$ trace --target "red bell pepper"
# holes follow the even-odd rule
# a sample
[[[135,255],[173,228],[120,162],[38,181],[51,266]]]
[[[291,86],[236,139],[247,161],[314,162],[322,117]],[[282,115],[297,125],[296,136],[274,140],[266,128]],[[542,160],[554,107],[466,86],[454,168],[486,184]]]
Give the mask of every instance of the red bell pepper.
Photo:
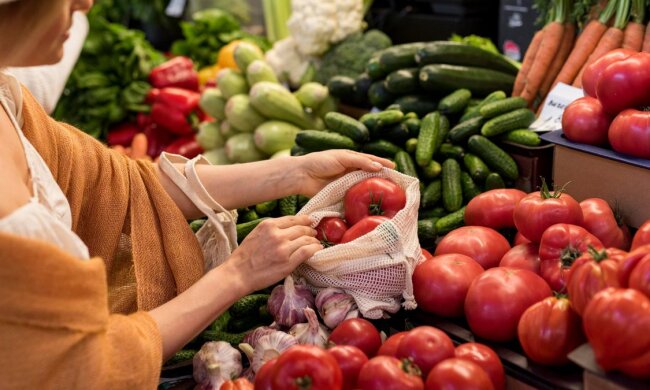
[[[136,134],[140,133],[140,127],[139,127],[132,123],[123,123],[109,130],[107,136],[107,142],[109,146],[113,146],[120,145],[124,147],[128,147],[131,145],[132,141]]]
[[[199,83],[198,74],[194,69],[194,65],[191,59],[181,56],[172,59],[154,68],[149,76],[149,82],[156,88],[177,87],[194,91],[199,91]]]
[[[182,135],[192,134],[199,123],[199,106],[200,94],[196,92],[175,88],[163,88],[160,92],[151,109],[151,118],[153,122],[175,134]]]
[[[164,151],[169,153],[181,155],[187,158],[191,158],[195,157],[200,154],[204,151],[201,147],[196,140],[196,135],[192,134],[193,135],[188,136],[178,139],[164,149]]]
[[[154,159],[160,155],[163,150],[175,140],[175,135],[163,130],[153,123],[152,123],[145,127],[143,132],[147,138],[148,144],[147,155]]]

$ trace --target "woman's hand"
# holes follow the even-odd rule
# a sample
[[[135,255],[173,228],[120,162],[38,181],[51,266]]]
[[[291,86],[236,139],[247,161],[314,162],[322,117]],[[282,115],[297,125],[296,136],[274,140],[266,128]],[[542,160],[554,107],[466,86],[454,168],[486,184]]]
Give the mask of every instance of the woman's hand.
[[[371,155],[347,150],[332,150],[316,153],[312,153],[298,158],[300,162],[298,169],[302,171],[302,175],[306,180],[301,181],[300,193],[309,197],[313,196],[331,182],[350,172],[357,170],[363,170],[369,172],[376,172],[385,167],[393,169],[396,165],[389,160]]]
[[[234,276],[240,279],[241,284],[248,293],[264,288],[281,280],[289,274],[300,264],[308,259],[324,247],[316,238],[316,230],[310,227],[311,219],[307,216],[289,216],[275,219],[268,219],[260,223],[246,238],[242,243],[232,254],[225,265],[229,267]]]

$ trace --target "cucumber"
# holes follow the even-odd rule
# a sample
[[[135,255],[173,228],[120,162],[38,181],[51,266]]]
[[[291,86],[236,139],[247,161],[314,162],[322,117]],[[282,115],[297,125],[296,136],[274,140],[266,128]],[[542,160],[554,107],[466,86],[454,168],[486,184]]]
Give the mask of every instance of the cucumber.
[[[488,175],[486,179],[485,184],[486,191],[496,189],[505,188],[505,183],[499,174],[495,172],[493,172]]]
[[[355,80],[349,77],[345,76],[334,76],[328,81],[327,85],[329,92],[331,95],[344,101],[350,101],[350,100],[354,94],[355,84]]]
[[[360,151],[374,155],[378,156],[383,157],[393,158],[397,152],[403,150],[398,146],[388,141],[384,140],[377,140],[365,144]]]
[[[278,202],[277,200],[270,200],[272,201],[263,202],[255,206],[255,210],[258,215],[262,215],[266,216],[270,214],[277,208]]]
[[[310,151],[317,151],[333,149],[346,149],[357,150],[359,145],[350,138],[337,133],[315,130],[303,130],[296,135],[296,144]]]
[[[487,119],[490,119],[495,117],[521,108],[525,108],[528,106],[528,102],[524,98],[520,97],[512,97],[488,103],[479,108],[480,115]]]
[[[421,246],[423,246],[423,243],[434,244],[437,234],[436,228],[435,223],[436,225],[437,218],[428,219],[418,220],[417,225],[417,232],[419,241]],[[428,244],[424,246],[429,246]]]
[[[229,343],[234,346],[237,346],[241,343],[248,332],[234,333],[222,331],[207,330],[200,334],[202,338],[207,341],[224,341]]]
[[[457,90],[441,99],[439,103],[438,110],[444,114],[454,114],[462,112],[467,106],[472,95],[470,90],[463,88]]]
[[[367,73],[363,73],[356,78],[354,88],[353,102],[355,105],[364,107],[368,105],[368,92],[373,82],[373,80],[369,77]]]
[[[483,136],[479,135],[475,135],[469,138],[468,145],[469,149],[478,156],[492,169],[504,177],[510,180],[516,180],[519,175],[517,164],[512,157],[495,144]]]
[[[409,154],[405,151],[399,151],[395,156],[396,169],[400,172],[406,175],[418,178],[417,174],[413,160]]]
[[[405,113],[413,112],[417,114],[419,118],[423,118],[427,114],[432,112],[436,110],[438,105],[437,101],[426,95],[406,95],[398,98],[395,102],[399,107],[400,110]]]
[[[481,133],[483,136],[490,137],[495,136],[510,131],[527,127],[534,122],[536,118],[534,113],[530,110],[526,108],[521,108],[498,116],[491,119],[486,122],[481,129]]]
[[[418,115],[417,114],[413,112],[408,112],[410,113],[405,113],[402,121],[406,121],[412,119],[419,119]]]
[[[415,67],[416,65],[415,55],[418,49],[426,44],[422,42],[417,42],[415,43],[411,43],[393,46],[393,47],[386,49],[381,53],[378,60],[379,64],[379,68],[384,75],[386,75],[396,70],[406,68]]]
[[[441,125],[439,112],[435,112],[425,116],[422,120],[415,154],[415,160],[419,166],[424,167],[430,163],[435,152],[436,140],[440,131],[441,131],[440,126]]]
[[[434,148],[434,156],[439,151],[440,147],[445,141],[447,139],[450,127],[450,123],[447,117],[443,115],[440,115],[439,120],[439,125],[438,130],[436,134],[436,138]]]
[[[290,195],[279,200],[278,208],[281,216],[291,216],[295,215],[298,211],[298,195]]]
[[[439,202],[442,197],[442,181],[439,179],[435,180],[425,187],[424,191],[422,191],[421,197],[420,208],[427,209],[435,206]]]
[[[269,218],[260,218],[255,220],[248,222],[237,224],[236,229],[238,242],[241,243],[252,230],[263,221]]]
[[[460,65],[473,66],[501,71],[511,75],[516,75],[519,69],[500,54],[487,51],[477,47],[456,42],[446,41],[438,41],[426,44],[417,50],[416,55],[417,63],[421,66],[429,64],[437,64],[441,63],[455,65]]]
[[[254,221],[260,218],[256,211],[253,209],[244,209],[244,211],[240,213],[237,222],[241,224],[241,223],[245,223],[249,222]]]
[[[448,233],[453,230],[463,226],[464,225],[464,221],[465,207],[463,207],[458,210],[443,217],[442,217],[436,221],[436,229],[439,235]]]
[[[308,154],[310,151],[305,148],[302,147],[297,145],[295,145],[291,148],[290,153],[290,155],[293,156],[300,156]]]
[[[302,195],[298,195],[298,202],[297,206],[299,210],[301,209],[309,202],[310,198],[306,196]]]
[[[418,141],[417,138],[409,138],[405,144],[405,148],[407,152],[413,154],[416,150]]]
[[[410,118],[402,122],[405,127],[407,128],[409,133],[411,137],[417,137],[419,134],[420,129],[421,125],[421,121],[419,119],[415,118]]]
[[[420,69],[420,86],[427,91],[449,93],[461,88],[468,88],[475,96],[485,96],[496,90],[502,90],[508,94],[511,92],[515,77],[509,74],[484,68],[441,64],[427,65]]]
[[[270,296],[269,294],[252,294],[243,297],[236,302],[230,307],[229,311],[233,317],[248,317],[256,315],[259,313],[259,308],[264,305],[266,305]]]
[[[461,171],[460,166],[456,160],[452,159],[446,159],[442,165],[442,195],[443,205],[446,210],[450,212],[454,212],[461,208],[463,204],[461,180],[460,175]]]
[[[254,315],[244,317],[240,316],[234,316],[228,324],[227,331],[233,334],[237,334],[241,332],[246,332],[259,325],[259,319],[257,313]]]
[[[445,143],[440,146],[439,154],[443,159],[452,158],[459,160],[462,160],[465,152],[461,146],[453,145],[449,143]]]
[[[469,137],[473,135],[480,134],[481,128],[485,122],[484,118],[479,115],[477,116],[461,122],[451,129],[449,133],[449,138],[453,143],[458,144],[466,142]]]
[[[357,142],[365,142],[369,137],[369,132],[367,128],[364,124],[349,116],[336,112],[331,112],[325,115],[324,120],[326,127],[330,130],[348,137]]]
[[[437,177],[441,174],[442,170],[442,167],[440,163],[434,160],[432,160],[426,167],[422,168],[422,173],[424,177],[428,179],[432,179]]]
[[[183,362],[187,361],[192,360],[198,351],[191,349],[182,349],[174,354],[171,358],[164,363],[164,366],[169,366],[177,364]]]
[[[194,233],[198,232],[199,229],[205,224],[207,220],[205,219],[196,219],[198,220],[193,220],[189,225],[191,229]]]
[[[221,331],[226,329],[227,325],[230,321],[231,319],[231,315],[229,311],[226,311],[218,317],[213,322],[210,326],[209,329],[213,331]]]
[[[385,75],[380,66],[379,59],[379,55],[373,55],[369,60],[366,66],[366,72],[370,78],[374,81],[382,79]]]
[[[491,93],[486,97],[475,107],[468,109],[461,118],[460,121],[462,122],[469,119],[480,116],[480,108],[485,105],[492,102],[502,100],[508,96],[502,91],[496,91]]]
[[[449,213],[443,208],[441,207],[437,207],[432,209],[420,210],[418,216],[418,220],[425,219],[433,219],[433,218],[437,219],[445,216]]]
[[[391,72],[387,77],[385,81],[385,86],[388,91],[396,95],[406,95],[418,92],[419,88],[419,68],[410,68],[406,69],[401,69]]]
[[[372,134],[373,138],[385,139],[401,144],[407,141],[411,136],[408,127],[405,123],[400,123],[390,126],[386,127],[382,127],[378,129]]]
[[[463,198],[466,203],[481,193],[481,189],[473,180],[470,175],[466,172],[461,172],[461,183],[463,194]]]
[[[390,105],[395,100],[395,96],[386,89],[384,81],[378,81],[373,83],[370,87],[368,91],[368,98],[371,105],[380,109],[383,109]]]
[[[477,156],[470,153],[466,153],[463,159],[465,167],[472,179],[482,184],[490,173],[488,166]]]
[[[505,141],[531,147],[537,146],[542,142],[537,132],[525,129],[521,129],[519,130],[513,130],[501,135],[499,139],[502,141]]]
[[[378,128],[395,124],[400,123],[404,117],[403,112],[396,110],[388,110],[380,112],[370,113],[365,114],[358,120],[363,124],[372,132]]]

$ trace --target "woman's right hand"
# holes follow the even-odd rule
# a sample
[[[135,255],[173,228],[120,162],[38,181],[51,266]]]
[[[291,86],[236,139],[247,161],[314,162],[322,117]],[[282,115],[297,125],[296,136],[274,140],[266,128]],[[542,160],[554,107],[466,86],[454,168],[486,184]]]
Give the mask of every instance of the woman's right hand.
[[[264,220],[250,233],[228,259],[225,265],[230,266],[247,291],[251,292],[262,289],[281,280],[289,274],[300,264],[307,260],[323,247],[316,237],[316,230],[310,227],[311,221],[310,216],[289,216],[280,218]]]

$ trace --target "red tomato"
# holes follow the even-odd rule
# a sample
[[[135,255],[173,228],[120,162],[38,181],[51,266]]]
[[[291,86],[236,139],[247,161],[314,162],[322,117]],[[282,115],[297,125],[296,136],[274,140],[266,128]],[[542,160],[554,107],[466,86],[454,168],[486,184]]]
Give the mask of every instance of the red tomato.
[[[519,232],[517,232],[515,236],[513,246],[530,243],[531,241],[529,240],[525,237]]]
[[[358,384],[359,390],[423,390],[424,386],[419,368],[407,360],[400,361],[396,358],[388,356],[377,356],[364,365],[359,375]]]
[[[344,199],[345,218],[349,224],[354,225],[365,217],[375,215],[382,215],[388,218],[392,218],[399,211],[405,207],[406,203],[406,196],[404,190],[397,184],[389,180],[381,178],[369,178],[358,183],[351,187],[347,192]]]
[[[499,262],[505,253],[509,251],[511,247],[507,240],[498,232],[490,228],[478,226],[466,226],[454,230],[447,234],[436,247],[435,255],[454,254],[462,254],[470,257],[480,264],[485,269],[498,266]]]
[[[362,367],[368,362],[368,357],[358,347],[343,345],[345,346],[335,346],[327,350],[337,361],[343,375],[343,390],[352,390],[356,388],[358,377]]]
[[[635,234],[632,243],[631,250],[634,250],[640,247],[650,243],[650,219],[641,225]]]
[[[608,66],[602,73],[597,83],[597,96],[606,112],[615,115],[628,108],[643,106],[650,104],[650,59],[650,54],[646,53],[638,53],[623,60],[614,63]]]
[[[389,220],[389,218],[382,216],[369,216],[364,218],[347,230],[344,234],[342,238],[340,243],[347,243],[372,231],[384,222]]]
[[[635,51],[627,49],[617,49],[609,52],[585,68],[582,77],[582,86],[586,95],[596,98],[597,96],[597,83],[604,70],[610,65],[614,63],[625,59],[637,53]]]
[[[421,263],[416,267],[412,277],[414,294],[418,306],[424,311],[445,317],[461,317],[464,312],[464,302],[469,286],[474,279],[485,270],[473,258],[460,254],[448,254],[434,257]]]
[[[323,349],[319,347],[311,345],[297,345],[290,348],[281,354],[273,370],[272,390],[299,390],[307,388],[311,390],[338,390],[342,389],[342,372],[335,358]]]
[[[562,129],[566,138],[574,142],[595,145],[605,145],[608,140],[608,131],[612,118],[604,111],[600,102],[595,98],[587,96],[578,99],[567,106],[562,116]]]
[[[278,358],[273,358],[265,363],[260,369],[256,372],[254,385],[256,390],[273,390],[272,383],[275,366],[277,362]]]
[[[514,211],[514,221],[517,228],[522,235],[533,242],[539,243],[544,232],[549,227],[558,223],[570,223],[578,225],[582,225],[583,219],[582,212],[579,203],[572,197],[562,191],[550,192],[544,182],[541,191],[529,194],[519,202]]]
[[[455,356],[460,359],[472,361],[474,363],[480,366],[489,376],[495,390],[501,390],[505,389],[506,381],[504,368],[496,352],[486,345],[478,343],[464,343],[455,348]]]
[[[429,259],[433,258],[433,256],[428,250],[421,248],[422,254],[424,255],[425,259]]]
[[[587,338],[592,346],[598,364],[606,371],[619,370],[631,376],[642,378],[650,378],[650,322],[650,299],[639,291],[632,289],[608,288],[596,294],[587,306],[583,316],[584,328]]]
[[[590,198],[579,203],[582,210],[584,219],[582,226],[598,238],[603,244],[607,248],[613,247],[624,250],[629,249],[631,236],[629,229],[617,217],[605,199],[595,198]]]
[[[478,365],[468,360],[456,358],[451,358],[442,362],[435,367],[428,376],[425,385],[425,390],[493,390],[494,387],[487,373]]]
[[[376,354],[379,355],[397,357],[397,349],[402,339],[408,332],[404,331],[394,334],[386,339]]]
[[[426,377],[431,369],[441,361],[454,356],[454,346],[450,338],[442,331],[436,328],[429,326],[420,326],[409,331],[407,335],[402,338],[397,350],[397,357],[401,359],[406,358],[410,359],[422,372],[423,377]]]
[[[604,248],[599,239],[580,226],[560,223],[549,227],[544,233],[541,240],[539,252],[540,261],[540,274],[553,290],[560,292],[564,292],[566,288],[566,284],[569,271],[573,262],[591,247],[599,250]]]
[[[650,112],[641,111],[634,109],[627,109],[616,116],[609,129],[609,141],[613,149],[618,152],[646,159],[650,159]]]
[[[499,264],[499,267],[508,267],[528,270],[540,275],[539,245],[534,243],[528,243],[515,246],[503,256]]]
[[[520,343],[526,354],[531,360],[544,365],[561,365],[569,362],[567,355],[584,342],[584,336],[582,332],[580,318],[571,308],[571,304],[567,298],[548,297],[527,309],[522,315],[518,325],[518,335]]]
[[[618,276],[621,287],[627,287],[635,289],[650,297],[650,245],[646,245],[638,248],[625,257],[621,263]]]
[[[254,390],[254,386],[253,385],[248,379],[244,378],[239,378],[233,381],[228,381],[223,384],[222,385],[219,390]]]
[[[530,271],[504,267],[499,267],[487,270],[476,278],[469,288],[465,303],[465,312],[467,320],[473,333],[477,336],[494,341],[508,341],[516,338],[517,326],[520,317],[527,308],[547,297],[553,295],[546,282],[539,276]]]
[[[316,228],[317,232],[316,238],[327,246],[329,246],[340,243],[343,236],[348,229],[348,227],[346,223],[343,219],[335,217],[328,217],[322,219]]]
[[[381,336],[373,324],[366,320],[361,318],[351,318],[344,321],[332,331],[329,337],[329,342],[335,345],[349,345],[354,346],[360,349],[370,358],[376,355],[382,343]]]
[[[567,291],[573,308],[581,317],[585,308],[588,303],[596,293],[608,287],[619,287],[618,275],[620,264],[628,253],[615,248],[611,248],[606,250],[600,251],[590,249],[576,260],[570,268],[567,278]]]
[[[514,209],[518,202],[526,196],[525,192],[515,189],[495,189],[483,193],[473,198],[467,205],[464,216],[466,225],[471,226],[483,226],[495,229],[511,228],[515,227],[513,219],[513,215]]]

